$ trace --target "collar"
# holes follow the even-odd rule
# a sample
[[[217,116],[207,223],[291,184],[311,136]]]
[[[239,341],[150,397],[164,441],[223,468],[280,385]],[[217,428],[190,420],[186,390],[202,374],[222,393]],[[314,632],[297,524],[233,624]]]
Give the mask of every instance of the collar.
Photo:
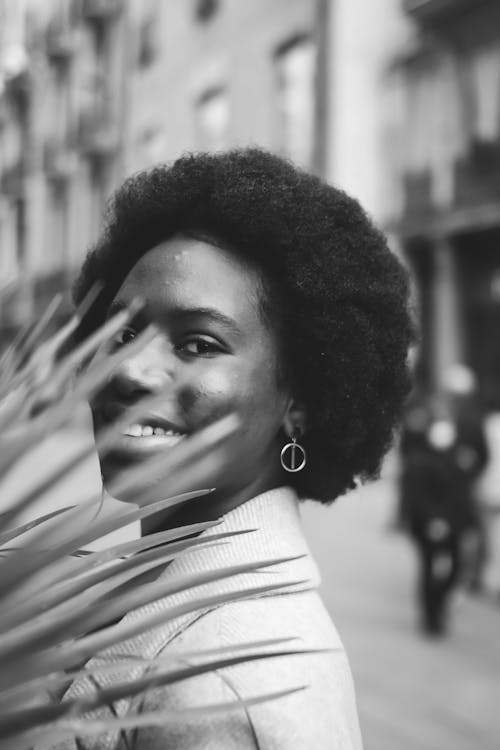
[[[312,589],[320,585],[320,576],[302,531],[298,498],[291,487],[280,487],[264,493],[244,503],[226,514],[221,523],[204,531],[200,536],[208,539],[219,532],[253,530],[217,544],[194,549],[177,557],[163,572],[160,578],[165,580],[189,576],[212,569],[225,568],[232,565],[300,555],[304,557],[247,574],[239,575],[194,588],[184,590],[151,603],[127,614],[123,622],[181,605],[201,596],[230,593],[238,589],[273,584],[295,583],[277,591],[256,595],[259,597]],[[172,639],[210,609],[206,608],[193,611],[176,618],[165,621],[161,626],[110,647],[89,662],[86,667],[97,668],[125,658],[153,659]],[[86,677],[73,682],[65,697],[76,697],[92,689]],[[99,683],[103,688],[116,680],[116,676],[107,671],[99,676]],[[131,669],[130,677],[137,677],[142,670]]]
[[[126,615],[125,621],[183,604],[198,596],[224,595],[242,588],[251,588],[269,584],[286,584],[298,582],[287,586],[286,592],[299,591],[319,587],[320,576],[302,531],[298,497],[291,487],[281,487],[263,493],[233,509],[224,516],[221,523],[202,532],[200,537],[209,541],[210,537],[222,532],[248,531],[249,532],[210,546],[197,548],[180,555],[159,575],[162,580],[184,578],[213,569],[223,569],[230,566],[278,558],[305,555],[302,558],[246,574],[236,576],[182,591],[153,602]],[[128,654],[130,648],[135,655],[139,646],[142,655],[150,658],[188,624],[201,615],[198,611],[164,622],[161,627],[124,642],[119,648],[121,655]],[[264,596],[285,592],[284,590],[257,595]]]

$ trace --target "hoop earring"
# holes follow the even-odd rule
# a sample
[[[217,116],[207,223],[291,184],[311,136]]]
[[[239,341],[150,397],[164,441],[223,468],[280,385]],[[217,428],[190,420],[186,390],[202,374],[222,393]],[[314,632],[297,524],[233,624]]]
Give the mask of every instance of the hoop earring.
[[[296,437],[292,437],[292,441],[285,444],[281,451],[280,459],[283,469],[290,473],[295,473],[301,471],[306,465],[307,459],[306,452],[302,445],[298,443]],[[296,452],[299,451],[301,455],[301,459],[298,465],[296,463]],[[289,465],[285,459],[288,452],[290,452],[290,462]]]

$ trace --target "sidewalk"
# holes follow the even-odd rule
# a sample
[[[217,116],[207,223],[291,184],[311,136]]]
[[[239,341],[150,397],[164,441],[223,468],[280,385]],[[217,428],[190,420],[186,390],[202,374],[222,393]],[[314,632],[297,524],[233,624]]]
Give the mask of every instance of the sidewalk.
[[[455,612],[449,637],[441,640],[429,640],[418,634],[413,597],[415,562],[412,549],[403,535],[389,530],[395,498],[393,485],[386,479],[340,499],[329,509],[309,502],[303,508],[304,525],[323,578],[322,595],[340,632],[349,655],[356,685],[360,718],[366,750],[498,750],[500,735],[500,608],[467,597]]]

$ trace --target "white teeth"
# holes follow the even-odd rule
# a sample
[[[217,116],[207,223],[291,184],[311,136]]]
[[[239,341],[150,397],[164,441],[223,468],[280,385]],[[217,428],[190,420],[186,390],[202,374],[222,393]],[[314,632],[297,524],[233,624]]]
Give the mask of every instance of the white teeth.
[[[173,430],[166,430],[161,427],[153,427],[149,425],[131,424],[125,431],[125,435],[136,437],[150,437],[154,436],[163,437],[183,437],[183,435]]]
[[[135,437],[141,437],[142,433],[142,429],[141,425],[137,424],[133,424],[129,426],[125,432],[126,435],[129,435]]]

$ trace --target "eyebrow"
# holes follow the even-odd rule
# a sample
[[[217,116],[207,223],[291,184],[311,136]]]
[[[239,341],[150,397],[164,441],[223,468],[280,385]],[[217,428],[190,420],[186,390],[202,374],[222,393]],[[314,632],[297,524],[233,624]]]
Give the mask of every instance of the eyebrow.
[[[208,318],[213,322],[218,324],[234,333],[241,334],[241,331],[234,319],[226,315],[217,309],[210,307],[199,307],[193,308],[175,307],[168,314],[176,320],[201,317]],[[127,308],[126,304],[119,300],[114,300],[108,309],[108,318]],[[140,310],[135,319],[141,318],[144,314],[144,310]]]
[[[241,331],[234,319],[226,315],[217,309],[209,307],[199,307],[197,308],[175,308],[172,312],[173,318],[189,318],[202,317],[207,318],[227,329],[241,334]]]
[[[109,306],[107,310],[107,314],[106,315],[107,319],[108,319],[119,313],[127,308],[127,305],[121,301],[113,300]]]

